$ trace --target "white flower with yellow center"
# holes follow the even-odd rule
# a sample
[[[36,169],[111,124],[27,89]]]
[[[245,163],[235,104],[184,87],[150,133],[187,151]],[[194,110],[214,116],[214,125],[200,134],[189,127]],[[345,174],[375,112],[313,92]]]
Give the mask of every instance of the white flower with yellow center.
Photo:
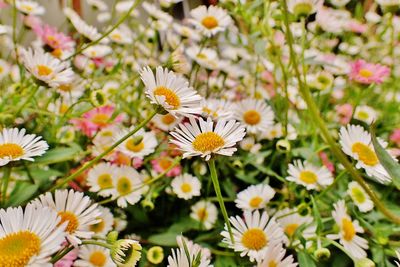
[[[111,195],[111,191],[113,187],[113,181],[117,168],[116,166],[109,163],[102,162],[98,164],[89,170],[87,177],[87,181],[89,188],[89,192],[98,192],[99,195],[105,197]]]
[[[252,263],[255,259],[259,263],[270,246],[274,246],[283,242],[284,235],[283,230],[275,220],[274,218],[269,219],[268,214],[264,211],[260,216],[260,212],[257,210],[253,212],[247,211],[244,212],[244,221],[240,216],[232,217],[229,219],[233,227],[232,232],[233,232],[234,242],[231,241],[226,223],[225,225],[225,229],[221,234],[224,238],[222,243],[226,243],[229,247],[234,249],[236,252],[240,252],[241,257],[248,255]]]
[[[118,44],[132,44],[133,41],[132,36],[133,34],[129,27],[123,24],[116,29],[112,31],[109,35],[110,40]]]
[[[211,5],[207,8],[206,6],[202,5],[190,11],[190,15],[194,18],[189,20],[189,22],[202,32],[201,33],[208,37],[224,31],[232,24],[232,20],[227,11],[219,7]]]
[[[181,116],[177,118],[169,113],[168,113],[164,115],[159,114],[155,115],[155,117],[151,120],[154,122],[154,126],[166,132],[171,130],[175,128],[182,120]]]
[[[56,190],[54,198],[50,192],[41,195],[36,199],[31,202],[38,207],[48,207],[57,212],[59,217],[61,217],[61,221],[59,224],[67,222],[66,230],[67,234],[66,238],[72,245],[76,246],[82,243],[81,239],[88,239],[92,237],[94,233],[87,230],[88,226],[98,223],[98,218],[101,214],[100,210],[97,208],[97,204],[93,204],[90,198],[81,192],[76,192],[73,190]]]
[[[198,260],[198,267],[210,267],[214,266],[210,264],[211,260],[209,250],[203,248],[199,245],[192,242],[192,241],[188,240],[182,236],[177,237],[178,248],[172,250],[172,254],[168,258],[168,263],[167,267],[188,267],[193,266],[194,261]]]
[[[271,246],[268,248],[263,256],[262,261],[258,263],[257,267],[297,267],[298,265],[299,264],[295,263],[292,255],[288,255],[285,259],[286,251],[282,246],[283,245],[279,244],[275,246]]]
[[[12,161],[26,160],[30,161],[34,161],[33,157],[42,155],[48,150],[48,145],[46,141],[40,140],[42,138],[33,134],[25,134],[27,130],[23,129],[12,128],[10,129],[4,128],[0,134],[0,167],[5,165]]]
[[[93,149],[92,150],[92,154],[93,156],[97,156],[99,155],[109,148],[115,141],[115,139],[120,129],[119,127],[114,125],[110,125],[110,126],[101,129],[96,135],[92,141],[94,145]],[[111,153],[104,157],[104,159],[109,160],[113,157]]]
[[[347,127],[341,127],[339,137],[340,135],[340,144],[344,153],[350,156],[357,161],[356,168],[362,168],[366,171],[367,175],[376,178],[378,182],[385,184],[391,182],[391,177],[380,163],[378,157],[372,144],[371,135],[362,127],[358,125],[347,125]],[[386,147],[387,143],[383,141],[378,138],[378,142],[380,143],[382,147]]]
[[[335,240],[339,239],[339,241],[343,246],[354,258],[358,259],[365,258],[367,255],[365,249],[368,249],[368,241],[361,237],[356,234],[359,233],[364,233],[364,229],[360,226],[358,220],[352,221],[351,217],[347,213],[347,209],[344,200],[341,200],[334,204],[334,209],[332,212],[332,216],[339,227],[341,231],[337,234],[326,235],[329,238]]]
[[[194,204],[191,208],[191,212],[190,217],[199,222],[203,225],[205,229],[208,230],[212,228],[217,220],[218,216],[218,210],[216,206],[211,202],[210,202],[202,200]]]
[[[84,245],[79,247],[78,259],[73,263],[73,266],[80,267],[116,267],[117,265],[111,260],[110,249],[95,245]]]
[[[155,134],[151,131],[147,132],[143,129],[140,129],[139,131],[118,146],[117,150],[123,153],[132,158],[135,157],[142,158],[154,152],[155,149],[158,144]],[[133,127],[130,129],[124,129],[119,132],[116,136],[114,142],[120,139],[131,131]]]
[[[16,8],[21,12],[27,15],[37,16],[39,15],[43,15],[45,12],[45,8],[35,1],[25,0],[16,0],[15,3]]]
[[[330,171],[324,166],[318,167],[311,164],[307,162],[303,162],[300,160],[296,160],[293,164],[289,164],[288,171],[289,176],[286,179],[301,185],[305,186],[307,190],[311,190],[316,189],[318,190],[325,187],[329,185],[333,182],[333,177]]]
[[[250,99],[244,99],[236,104],[235,115],[235,119],[241,122],[246,128],[248,132],[254,134],[267,131],[269,127],[273,125],[274,118],[274,114],[270,106],[267,105],[264,100]]]
[[[86,57],[91,58],[102,58],[112,53],[113,51],[111,47],[107,45],[103,45],[99,44],[100,45],[94,45],[89,47],[82,52]]]
[[[322,5],[323,1],[317,0],[292,0],[288,1],[288,7],[289,11],[297,16],[307,16],[312,14],[316,12],[319,5]]]
[[[244,138],[240,143],[241,150],[242,149],[246,151],[248,151],[251,153],[256,153],[262,148],[262,144],[255,141],[257,140],[252,136],[251,136]],[[260,159],[262,160],[261,156]]]
[[[239,192],[235,201],[237,207],[243,210],[249,210],[251,211],[257,209],[261,209],[265,208],[266,204],[274,197],[275,193],[273,188],[266,184],[259,184],[257,185],[252,185],[240,192]]]
[[[112,230],[114,221],[114,217],[109,208],[108,208],[100,206],[97,208],[101,211],[101,215],[97,217],[98,223],[94,224],[88,226],[88,230],[89,230],[95,234],[96,236],[100,236],[104,237]]]
[[[9,74],[11,70],[11,68],[8,63],[4,60],[0,59],[0,80],[1,80]]]
[[[189,174],[185,173],[176,177],[172,180],[171,185],[173,192],[180,198],[187,200],[192,198],[195,196],[200,196],[201,184],[201,183],[198,178]]]
[[[0,252],[1,266],[38,266],[49,267],[53,266],[50,262],[52,254],[60,250],[65,239],[64,225],[60,226],[60,217],[57,216],[57,213],[46,207],[38,207],[28,204],[23,212],[22,207],[3,209],[0,210]]]
[[[377,112],[372,108],[368,106],[364,105],[360,106],[357,106],[354,113],[353,117],[368,124],[372,124],[376,120],[378,116]]]
[[[202,109],[202,115],[206,117],[210,117],[215,120],[216,119],[224,119],[226,120],[233,119],[234,111],[234,106],[232,102],[221,99],[216,99],[210,98],[208,99],[203,99],[201,103]]]
[[[245,129],[237,122],[233,120],[228,121],[222,120],[217,121],[214,127],[214,123],[209,117],[206,121],[201,118],[198,121],[193,118],[189,118],[190,122],[191,123],[179,124],[171,134],[174,138],[171,142],[178,146],[180,150],[184,151],[183,157],[200,156],[208,160],[215,154],[230,156],[238,149],[235,146],[237,142],[241,141],[245,135]]]
[[[176,117],[178,115],[187,116],[190,114],[200,114],[200,105],[201,97],[193,88],[189,86],[189,82],[182,76],[180,76],[165,68],[159,67],[156,68],[156,74],[154,74],[150,67],[146,67],[141,72],[141,78],[146,88],[146,94],[152,104],[159,105]]]
[[[219,69],[221,66],[221,61],[219,60],[217,52],[213,49],[201,47],[194,45],[186,49],[186,53],[189,57],[191,59],[195,61],[196,63],[205,68],[211,70]]]
[[[63,62],[58,59],[53,57],[52,55],[41,50],[35,50],[29,49],[27,50],[22,50],[21,54],[24,66],[36,79],[45,83],[51,87],[57,88],[64,84],[68,84],[72,82],[74,78],[74,73],[70,67],[68,62]]]
[[[374,205],[368,194],[366,192],[357,182],[353,181],[349,183],[347,192],[350,196],[353,201],[361,212],[366,212],[371,211],[374,207]]]

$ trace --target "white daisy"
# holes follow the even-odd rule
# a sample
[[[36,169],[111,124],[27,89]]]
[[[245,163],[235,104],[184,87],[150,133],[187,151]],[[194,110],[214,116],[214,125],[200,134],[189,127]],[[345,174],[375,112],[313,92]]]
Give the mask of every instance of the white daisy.
[[[281,244],[275,246],[271,246],[268,248],[263,256],[262,261],[258,263],[257,267],[294,267],[298,266],[298,264],[294,262],[293,256],[291,255],[285,257],[286,253],[286,251],[282,246]]]
[[[173,30],[182,37],[185,38],[187,38],[194,41],[200,41],[201,38],[198,32],[191,28],[187,26],[183,25],[179,23],[173,23],[172,26]]]
[[[34,16],[43,15],[45,12],[45,8],[35,1],[25,0],[16,0],[15,5],[18,10],[23,13],[27,15],[30,15]]]
[[[88,226],[88,230],[89,230],[95,234],[96,236],[100,236],[104,237],[112,230],[114,221],[114,217],[109,208],[108,208],[100,206],[98,208],[102,214],[96,218],[99,221],[95,224],[93,224]]]
[[[94,45],[89,47],[82,52],[84,55],[90,58],[102,58],[112,53],[113,51],[111,47],[107,45],[103,45],[99,44],[100,45]]]
[[[176,177],[172,180],[171,185],[173,192],[180,198],[187,200],[192,198],[195,196],[200,196],[201,184],[201,183],[198,178],[187,173],[186,173]]]
[[[256,153],[262,148],[262,144],[260,143],[256,143],[256,139],[252,136],[251,136],[244,138],[240,143],[241,150],[242,149],[246,151],[248,151],[251,153]],[[260,159],[262,159],[261,156]]]
[[[240,121],[246,128],[247,132],[255,134],[255,133],[267,131],[269,127],[273,125],[274,118],[274,114],[270,106],[267,105],[264,100],[250,99],[244,99],[236,104],[235,115],[236,120]]]
[[[49,267],[53,266],[50,262],[52,254],[60,250],[65,239],[64,225],[60,226],[60,219],[55,212],[46,207],[38,207],[28,204],[23,212],[22,207],[3,209],[0,210],[0,257],[2,266],[38,266]]]
[[[113,125],[109,126],[101,129],[96,135],[92,141],[94,145],[94,147],[92,151],[93,156],[97,156],[99,155],[110,147],[110,145],[114,143],[118,132],[120,131],[120,127]],[[113,154],[109,154],[103,158],[107,159],[105,160],[110,160]]]
[[[366,171],[367,175],[371,176],[376,178],[378,182],[385,184],[391,182],[391,177],[380,163],[374,148],[372,144],[371,135],[360,126],[356,125],[347,125],[347,127],[341,127],[339,137],[340,135],[340,144],[344,153],[350,156],[357,161],[356,168],[362,168]],[[387,144],[378,138],[379,143],[385,148]]]
[[[341,200],[334,204],[334,209],[332,212],[333,217],[340,229],[340,233],[336,234],[327,235],[327,237],[334,240],[339,239],[339,241],[343,246],[354,258],[358,259],[365,258],[367,255],[365,249],[368,249],[368,241],[361,237],[356,234],[359,233],[364,233],[364,229],[360,226],[358,220],[352,221],[351,217],[347,213],[347,209],[344,200]]]
[[[133,36],[133,34],[129,27],[123,24],[116,29],[112,31],[109,35],[110,40],[118,44],[132,44],[133,42],[132,34]]]
[[[217,52],[215,50],[208,48],[200,48],[199,46],[193,45],[186,49],[186,54],[193,60],[198,64],[203,67],[211,70],[218,69],[221,64],[222,60],[219,60]]]
[[[136,266],[137,262],[140,260],[141,256],[141,250],[142,248],[138,241],[129,239],[120,239],[113,244],[113,248],[111,254],[111,256],[114,262],[120,267],[127,267]]]
[[[374,205],[372,201],[365,191],[357,182],[353,181],[348,184],[348,188],[347,192],[350,196],[353,201],[361,212],[367,212],[373,209]]]
[[[4,60],[0,59],[0,81],[10,73],[11,69],[11,68],[8,63]]]
[[[177,242],[179,247],[176,249],[172,249],[172,254],[168,258],[168,263],[167,267],[190,267],[197,258],[198,260],[198,267],[210,267],[214,266],[210,264],[211,260],[209,253],[206,252],[204,248],[199,245],[192,242],[181,236],[177,237]]]
[[[169,113],[168,113],[164,115],[159,114],[155,115],[155,117],[151,120],[154,122],[154,126],[166,132],[170,131],[176,127],[182,120],[182,118],[177,118],[172,115]]]
[[[44,154],[48,148],[46,141],[40,140],[42,138],[33,134],[27,134],[25,129],[18,130],[17,128],[4,128],[0,134],[0,166],[3,166],[7,164],[12,161],[25,160],[34,161],[33,157],[40,156]]]
[[[117,167],[109,163],[102,162],[90,169],[87,175],[87,181],[89,188],[89,192],[98,192],[99,195],[105,197],[109,196],[113,187],[113,178],[116,174]]]
[[[211,98],[207,99],[203,99],[201,103],[202,111],[203,116],[210,117],[214,119],[224,119],[226,120],[233,119],[234,111],[234,104],[229,101],[228,101],[221,99],[214,99]]]
[[[211,202],[205,201],[206,200],[202,200],[200,201],[199,201],[191,207],[191,212],[190,217],[199,222],[203,225],[206,230],[213,228],[214,225],[217,220],[218,216],[218,210],[216,206]]]
[[[87,24],[73,9],[66,7],[63,11],[65,15],[70,21],[71,23],[77,31],[78,32],[85,37],[91,41],[94,41],[100,38],[101,38],[102,35],[98,32],[97,28]],[[99,43],[107,43],[109,39],[105,38]]]
[[[98,218],[101,214],[100,210],[97,208],[97,204],[93,204],[90,198],[81,192],[76,192],[73,190],[56,190],[54,198],[50,192],[41,195],[36,199],[31,202],[38,207],[44,206],[48,207],[57,212],[59,217],[61,217],[61,222],[68,222],[66,227],[67,239],[70,243],[76,246],[82,242],[81,239],[87,239],[93,237],[93,232],[87,230],[88,226],[98,223]]]
[[[190,11],[190,15],[194,18],[189,20],[189,22],[202,32],[205,36],[209,37],[218,33],[224,31],[232,24],[232,20],[227,11],[217,6],[211,5],[207,8],[206,6],[202,5]]]
[[[233,120],[228,121],[222,120],[217,121],[214,128],[214,123],[209,117],[206,121],[201,118],[198,121],[193,118],[189,118],[190,122],[191,123],[179,124],[171,134],[175,139],[170,141],[179,147],[178,148],[184,152],[183,157],[196,156],[204,157],[208,161],[214,153],[227,156],[230,156],[238,149],[234,147],[236,143],[242,140],[246,133],[244,128],[237,122]]]
[[[273,188],[266,184],[259,184],[257,185],[252,185],[248,187],[244,190],[238,193],[235,202],[237,207],[243,210],[249,210],[251,211],[257,209],[263,209],[268,202],[274,197],[275,193]]]
[[[322,5],[323,1],[317,0],[292,0],[288,1],[288,8],[290,12],[298,16],[302,16],[300,15],[306,16],[312,14],[316,12],[319,5]]]
[[[153,4],[147,2],[143,2],[142,6],[145,11],[153,18],[157,20],[160,20],[164,25],[167,24],[167,25],[172,23],[173,19],[173,17],[167,13],[161,10]]]
[[[156,104],[162,106],[167,111],[175,116],[180,115],[186,116],[190,114],[200,114],[200,103],[201,97],[193,88],[189,87],[189,83],[183,76],[179,76],[166,68],[158,67],[156,69],[156,74],[154,74],[150,67],[146,67],[141,72],[141,78],[146,88],[146,94],[152,104]]]
[[[116,267],[117,265],[113,262],[111,257],[110,254],[110,250],[101,246],[93,245],[84,245],[79,247],[78,259],[74,261],[73,266],[80,267]]]
[[[303,162],[300,160],[296,160],[293,164],[289,164],[288,171],[289,176],[286,179],[301,185],[305,186],[307,190],[319,189],[325,187],[329,185],[333,182],[333,177],[330,171],[324,166],[318,167],[311,164],[307,162]]]
[[[354,112],[353,118],[360,120],[368,124],[372,124],[377,119],[378,115],[376,111],[372,108],[366,105],[361,105],[363,106],[357,106]]]
[[[118,146],[117,150],[123,153],[132,158],[135,157],[142,158],[154,152],[155,149],[158,144],[155,134],[151,131],[147,132],[143,129],[140,129],[139,131]],[[120,139],[131,131],[134,127],[129,128],[131,129],[124,129],[119,132],[116,136],[115,142]]]
[[[282,243],[284,236],[283,231],[273,217],[270,220],[268,214],[264,211],[260,216],[260,212],[257,210],[253,212],[247,211],[244,212],[244,221],[240,216],[230,217],[230,221],[233,226],[232,230],[234,239],[234,244],[230,238],[227,226],[225,223],[225,229],[221,234],[224,238],[222,242],[227,244],[231,248],[240,253],[241,258],[247,254],[252,262],[255,261],[260,262],[269,247]]]

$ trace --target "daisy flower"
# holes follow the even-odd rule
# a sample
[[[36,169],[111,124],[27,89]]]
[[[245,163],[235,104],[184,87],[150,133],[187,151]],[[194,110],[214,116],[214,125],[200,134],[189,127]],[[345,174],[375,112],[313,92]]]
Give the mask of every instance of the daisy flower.
[[[322,5],[323,1],[317,0],[291,0],[289,1],[288,2],[288,7],[289,11],[297,16],[307,16],[316,12],[319,5]]]
[[[137,157],[142,159],[146,156],[154,152],[155,149],[158,144],[155,134],[151,131],[147,132],[143,129],[140,129],[139,131],[119,145],[116,149],[132,158]],[[134,127],[129,128],[131,129],[123,129],[120,133],[116,135],[114,142],[120,139],[131,131]]]
[[[377,112],[372,108],[368,106],[364,105],[360,106],[357,106],[354,112],[354,113],[353,117],[368,124],[372,124],[376,120],[378,116]]]
[[[371,136],[362,126],[356,125],[347,125],[347,127],[341,127],[339,135],[340,139],[340,144],[344,153],[350,156],[357,161],[356,167],[359,169],[362,168],[366,171],[367,175],[371,176],[376,178],[378,182],[385,184],[391,182],[391,177],[380,163],[374,148],[372,144]],[[381,140],[377,139],[384,148],[387,144]]]
[[[178,237],[177,242],[179,247],[172,250],[172,254],[168,258],[168,263],[167,267],[191,267],[196,259],[200,260],[196,266],[201,267],[212,267],[211,262],[210,256],[205,253],[203,248],[199,245],[192,242],[183,237]]]
[[[61,32],[59,32],[56,28],[46,24],[47,25],[39,25],[38,27],[34,27],[33,30],[36,34],[42,41],[42,42],[50,47],[55,50],[59,49],[63,50],[67,50],[70,51],[74,49],[75,43],[73,39],[69,36],[68,36]],[[58,52],[53,51],[53,55]]]
[[[111,47],[107,45],[104,45],[100,44],[98,45],[94,45],[89,47],[82,52],[82,54],[89,58],[102,58],[112,53],[113,51]]]
[[[256,142],[256,140],[253,136],[249,136],[249,137],[244,138],[240,143],[241,150],[242,149],[246,151],[248,151],[251,153],[255,153],[259,152],[259,151],[262,147],[261,143]],[[261,157],[260,159],[262,159]]]
[[[174,161],[174,158],[170,157],[167,152],[163,151],[165,152],[161,152],[159,158],[152,160],[151,161],[152,166],[154,171],[159,174],[164,172],[168,169],[170,168]],[[178,164],[167,172],[166,175],[168,177],[174,177],[181,174],[182,168],[182,166]]]
[[[80,267],[100,267],[98,266],[107,267],[114,267],[118,266],[112,261],[110,254],[110,249],[95,245],[84,245],[79,247],[78,259],[73,263],[73,266]]]
[[[155,115],[153,119],[151,120],[154,122],[154,126],[166,132],[176,128],[174,127],[182,121],[182,118],[177,118],[169,113],[168,113],[164,115],[159,114]]]
[[[268,215],[265,211],[261,213],[257,210],[253,212],[247,211],[244,212],[244,221],[240,216],[230,217],[230,221],[233,226],[232,232],[233,230],[234,244],[230,238],[227,226],[225,223],[225,229],[221,234],[224,238],[222,242],[227,244],[231,248],[240,253],[241,258],[247,254],[252,262],[255,261],[260,262],[269,247],[282,243],[284,236],[283,231],[273,217],[270,220]]]
[[[133,34],[129,27],[123,24],[117,28],[110,33],[109,36],[110,40],[118,44],[126,45],[127,44],[132,44],[133,42],[132,34],[133,36]]]
[[[56,190],[54,198],[50,192],[41,195],[36,199],[31,202],[38,207],[48,207],[57,212],[59,217],[61,217],[61,223],[67,222],[66,230],[67,234],[66,239],[75,246],[82,243],[81,239],[87,239],[92,238],[93,232],[87,230],[88,226],[95,224],[99,222],[97,218],[101,215],[101,211],[97,208],[97,204],[92,204],[91,200],[88,196],[84,196],[83,192],[76,192],[73,190]]]
[[[212,229],[214,225],[217,220],[218,216],[218,210],[216,206],[211,202],[205,201],[206,200],[202,200],[200,201],[199,201],[191,207],[191,212],[190,217],[199,222],[203,225],[206,230]]]
[[[216,119],[223,119],[227,120],[229,119],[233,119],[233,115],[234,105],[229,101],[228,101],[221,99],[214,99],[210,98],[208,99],[203,99],[201,103],[202,111],[202,115],[206,117],[210,117],[215,120]]]
[[[0,81],[10,73],[11,69],[11,68],[8,63],[4,60],[0,59]]]
[[[383,82],[385,78],[390,75],[390,70],[388,67],[378,64],[367,63],[366,61],[362,60],[357,60],[350,64],[351,70],[349,74],[349,79],[362,84],[370,84],[374,83],[379,84]]]
[[[374,207],[374,205],[372,201],[365,191],[357,182],[353,181],[348,184],[348,188],[347,192],[350,196],[353,201],[361,212],[366,212],[371,211]]]
[[[9,162],[23,160],[34,161],[33,157],[42,155],[48,150],[48,145],[46,141],[40,140],[42,138],[33,134],[27,134],[25,129],[20,130],[16,128],[4,128],[0,134],[0,166],[7,165]]]
[[[113,248],[111,251],[111,256],[113,260],[117,265],[117,266],[124,267],[136,266],[137,262],[140,260],[141,256],[141,252],[140,252],[142,248],[138,241],[129,239],[122,239],[117,241],[113,244]]]
[[[248,187],[244,190],[238,193],[237,197],[235,201],[237,207],[244,210],[248,210],[252,211],[252,210],[265,208],[265,205],[274,197],[275,193],[274,189],[269,186],[270,185],[264,184],[260,184],[256,185],[252,185]]]
[[[333,177],[331,172],[324,166],[318,167],[311,164],[307,162],[303,162],[300,160],[296,160],[293,164],[289,164],[288,171],[289,176],[286,179],[301,185],[305,186],[307,190],[320,189],[321,187],[325,187],[329,185],[333,182]]]
[[[274,118],[274,114],[270,106],[267,105],[263,100],[249,99],[245,99],[236,104],[235,115],[235,119],[241,122],[246,128],[247,132],[255,134],[255,133],[267,131],[269,127],[273,125]]]
[[[195,196],[200,196],[201,183],[198,178],[189,174],[185,173],[176,177],[172,180],[171,185],[173,192],[180,198],[187,200],[192,198]]]
[[[242,140],[246,133],[244,128],[237,122],[233,120],[228,121],[222,120],[217,121],[214,128],[214,123],[209,117],[206,121],[201,118],[198,121],[193,118],[189,118],[190,122],[191,123],[179,124],[171,134],[174,138],[171,142],[179,147],[180,150],[184,151],[183,157],[185,158],[191,156],[200,156],[208,160],[210,159],[213,154],[218,154],[228,156],[230,156],[238,149],[234,147],[236,143]]]
[[[88,226],[88,230],[89,230],[95,234],[95,235],[104,237],[112,230],[114,221],[114,217],[109,208],[108,208],[100,206],[98,208],[102,214],[96,218],[99,221],[95,224],[93,224]]]
[[[205,36],[210,37],[220,32],[224,31],[232,24],[232,20],[227,11],[219,7],[211,5],[207,8],[206,6],[202,5],[190,11],[190,15],[193,17],[188,21],[205,35]]]
[[[189,57],[189,58],[193,60],[198,64],[203,67],[210,70],[218,69],[218,68],[221,64],[222,60],[219,60],[217,52],[215,50],[208,48],[201,48],[198,46],[194,45],[186,49],[186,53]]]
[[[359,233],[364,233],[364,229],[360,226],[358,220],[352,221],[351,217],[347,213],[347,209],[344,200],[341,200],[334,204],[334,210],[332,211],[332,215],[336,223],[340,229],[340,233],[336,234],[327,235],[328,238],[335,240],[339,239],[339,241],[344,247],[354,258],[359,259],[365,258],[367,255],[365,249],[368,249],[368,241],[361,237],[356,234]]]
[[[16,8],[21,12],[27,15],[35,15],[33,16],[43,15],[45,12],[45,8],[35,1],[25,0],[16,0],[15,3]]]
[[[263,256],[262,260],[258,263],[257,267],[294,267],[298,266],[298,264],[294,262],[293,256],[291,255],[285,257],[286,253],[286,251],[282,246],[281,244],[275,246],[271,246],[268,248]]]
[[[95,27],[92,26],[87,24],[73,9],[66,7],[63,11],[65,15],[69,20],[76,30],[79,33],[91,41],[94,41],[98,39],[102,36]],[[105,38],[99,43],[107,43],[109,39]]]
[[[40,266],[49,267],[53,266],[50,262],[52,254],[60,250],[65,239],[64,224],[60,226],[60,217],[57,216],[57,213],[45,207],[38,207],[28,204],[23,212],[22,207],[3,209],[0,210],[0,256],[2,266]]]
[[[98,192],[99,195],[105,197],[109,196],[113,187],[113,178],[115,175],[117,167],[109,163],[102,162],[98,164],[89,170],[87,177],[87,181],[89,188],[89,192]]]
[[[179,76],[165,68],[159,67],[156,68],[156,73],[154,74],[150,67],[146,67],[141,72],[141,78],[146,88],[146,94],[152,104],[159,105],[176,117],[179,115],[186,116],[190,114],[200,114],[200,104],[201,96],[191,87],[189,87],[189,83],[183,76]]]

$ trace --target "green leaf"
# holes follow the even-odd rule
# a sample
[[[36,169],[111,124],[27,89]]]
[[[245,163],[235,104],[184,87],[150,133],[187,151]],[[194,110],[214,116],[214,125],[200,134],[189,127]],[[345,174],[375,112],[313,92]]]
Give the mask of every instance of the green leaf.
[[[224,256],[217,256],[215,262],[214,266],[217,267],[234,267],[238,266],[234,259],[235,258]]]
[[[298,262],[300,267],[316,267],[316,265],[314,261],[311,256],[307,253],[303,251],[299,251],[297,254],[298,258]]]
[[[164,233],[152,235],[148,238],[148,241],[153,244],[163,246],[171,246],[169,247],[177,246],[176,237],[180,234],[176,233],[170,232],[166,232]]]
[[[36,158],[34,162],[31,164],[47,164],[45,165],[51,164],[68,161],[73,159],[83,151],[77,146],[73,146],[75,147],[59,147],[52,149],[47,152],[43,156]]]
[[[24,181],[20,181],[16,183],[16,185],[10,195],[10,197],[7,203],[7,206],[17,206],[29,200],[30,200],[30,198],[34,196],[38,189],[38,185],[36,184],[31,184],[27,182]]]

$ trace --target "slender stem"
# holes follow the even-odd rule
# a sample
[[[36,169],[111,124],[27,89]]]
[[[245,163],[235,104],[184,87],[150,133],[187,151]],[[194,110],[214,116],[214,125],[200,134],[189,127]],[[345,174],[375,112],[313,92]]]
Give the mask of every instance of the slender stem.
[[[71,251],[75,248],[73,246],[69,246],[69,247],[64,248],[61,252],[57,254],[52,258],[50,262],[53,264],[60,260]]]
[[[209,169],[210,169],[211,177],[214,187],[215,192],[217,196],[218,200],[224,219],[227,226],[230,237],[232,244],[234,244],[234,239],[233,237],[231,225],[228,216],[224,203],[223,197],[222,196],[220,187],[217,173],[215,165],[215,161],[214,159],[210,159],[208,163]]]
[[[15,113],[15,116],[18,116],[24,108],[34,96],[36,94],[40,87],[41,86],[37,84],[34,89],[33,89],[31,93],[21,105],[20,105]]]
[[[5,169],[3,177],[3,182],[2,195],[2,199],[3,205],[6,201],[7,195],[7,191],[10,177],[12,168],[12,167],[9,163],[9,165],[5,167]]]
[[[63,186],[80,175],[81,174],[86,170],[91,167],[105,156],[115,149],[118,146],[142,128],[157,114],[157,110],[152,113],[143,121],[136,127],[130,132],[124,136],[116,142],[106,150],[83,166],[75,172],[61,181],[50,189],[50,191],[53,191]]]
[[[82,245],[89,245],[87,244],[101,246],[105,248],[111,249],[114,247],[111,245],[106,243],[93,240],[83,240],[82,243]]]
[[[400,224],[400,218],[387,209],[383,203],[379,199],[375,193],[365,181],[358,171],[354,167],[337,145],[336,142],[330,134],[328,129],[324,122],[308,87],[306,83],[302,81],[295,52],[293,46],[293,37],[289,26],[288,9],[286,0],[282,0],[283,12],[286,29],[286,38],[288,43],[291,60],[292,60],[296,78],[299,85],[299,89],[304,100],[307,104],[313,122],[317,125],[324,140],[329,145],[331,150],[334,155],[356,181],[362,186],[376,206],[386,217],[397,224]]]

